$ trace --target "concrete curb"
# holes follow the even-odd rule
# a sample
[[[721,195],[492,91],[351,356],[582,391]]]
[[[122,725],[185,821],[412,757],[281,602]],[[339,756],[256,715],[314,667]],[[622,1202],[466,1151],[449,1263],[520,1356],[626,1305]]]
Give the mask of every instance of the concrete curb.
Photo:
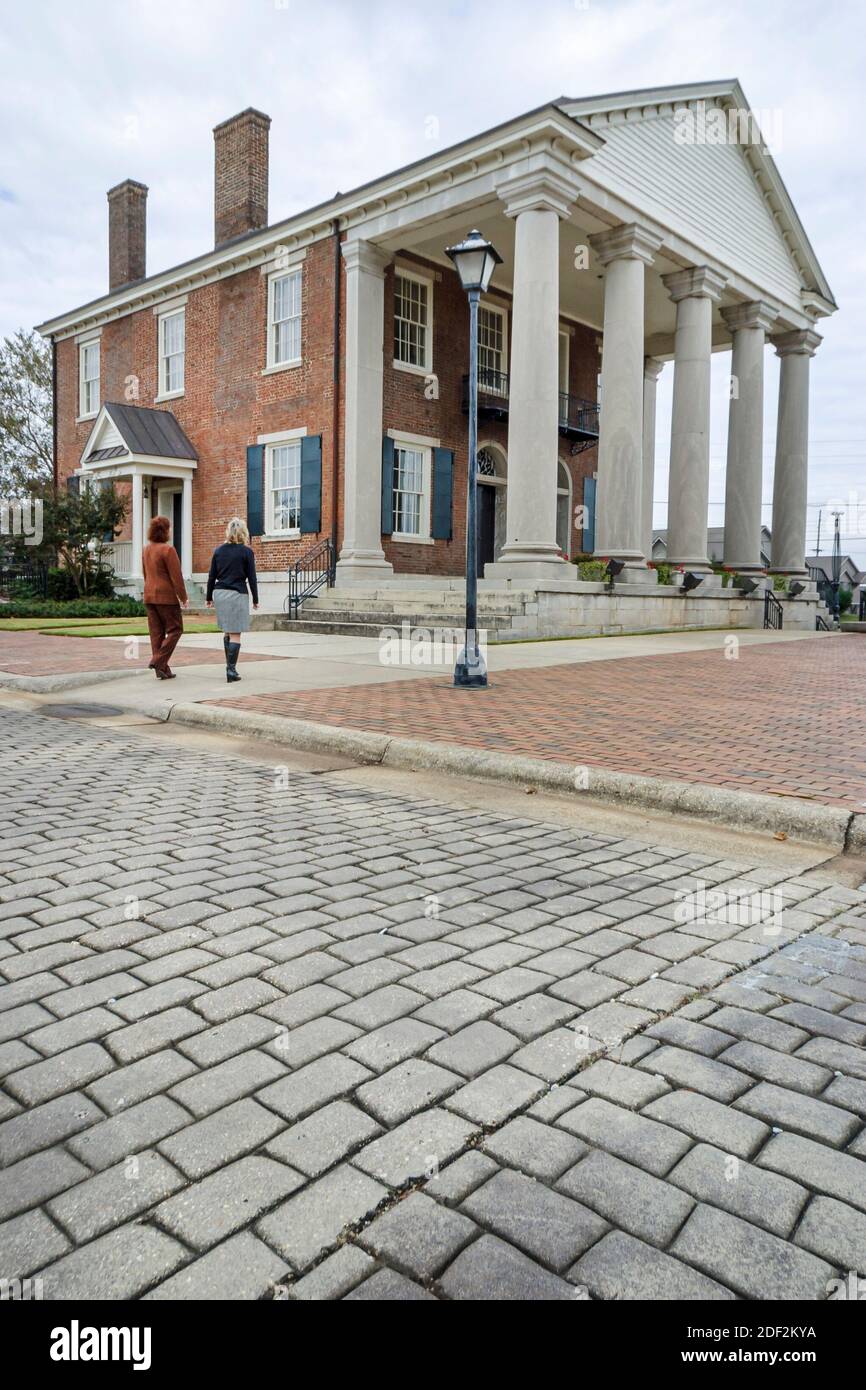
[[[866,815],[799,799],[744,792],[521,756],[450,744],[395,738],[387,735],[202,704],[177,703],[154,712],[153,717],[235,735],[264,739],[308,751],[346,755],[362,763],[481,779],[585,798],[589,801],[692,817],[733,828],[776,834],[853,853],[866,851]]]
[[[128,669],[122,670],[109,670],[37,676],[29,676],[0,673],[0,689],[15,690],[33,693],[50,694],[108,682],[132,675],[144,675],[149,673],[146,669],[136,668]]]

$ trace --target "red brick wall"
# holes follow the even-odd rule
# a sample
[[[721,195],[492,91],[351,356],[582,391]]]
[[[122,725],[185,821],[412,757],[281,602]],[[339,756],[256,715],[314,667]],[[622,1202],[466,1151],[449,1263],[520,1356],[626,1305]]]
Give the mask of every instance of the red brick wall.
[[[234,515],[246,516],[246,447],[260,435],[298,427],[322,436],[322,537],[330,534],[333,498],[333,321],[334,241],[329,238],[310,247],[303,262],[303,365],[264,376],[267,279],[255,268],[189,292],[186,308],[185,394],[160,406],[173,412],[197,450],[200,459],[193,485],[194,571],[207,571],[212,549],[222,541],[226,521]],[[393,267],[385,275],[384,428],[436,437],[455,453],[453,540],[423,546],[383,539],[383,550],[398,572],[459,576],[464,568],[467,459],[467,421],[461,407],[461,378],[468,369],[468,304],[454,272],[401,255],[434,276],[433,370],[438,379],[438,401],[425,398],[425,378],[392,368]],[[104,326],[101,341],[102,400],[153,406],[157,383],[157,316],[148,307]],[[58,476],[62,480],[77,467],[93,422],[75,423],[78,409],[78,348],[73,338],[58,343]],[[596,331],[576,324],[570,342],[570,392],[595,400],[598,357]],[[260,571],[282,573],[319,538],[306,534],[297,540],[253,542]],[[582,479],[595,469],[596,449],[571,457],[569,441],[561,438],[559,456],[572,472],[575,506],[582,501]],[[507,422],[481,421],[479,437],[507,446]],[[341,346],[340,459],[344,458],[344,342]],[[338,483],[338,545],[342,538],[343,480]],[[341,276],[341,323],[345,326],[345,277]]]

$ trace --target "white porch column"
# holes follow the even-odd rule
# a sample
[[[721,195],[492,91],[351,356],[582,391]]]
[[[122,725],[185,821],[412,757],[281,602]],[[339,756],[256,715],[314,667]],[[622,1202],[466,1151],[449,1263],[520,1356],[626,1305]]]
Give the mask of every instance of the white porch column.
[[[653,357],[646,357],[644,363],[643,428],[642,441],[642,548],[647,561],[652,560],[653,517],[657,382],[665,363]]]
[[[193,570],[193,536],[192,513],[192,497],[193,493],[191,477],[184,477],[183,482],[182,509],[182,538],[181,542],[182,562],[182,571],[185,578],[191,578]]]
[[[130,570],[131,577],[135,579],[143,579],[142,565],[143,533],[143,475],[136,470],[132,475],[131,482],[131,491],[132,495],[131,506],[132,552]]]
[[[725,279],[706,267],[694,267],[663,276],[663,281],[676,305],[675,361],[672,414],[668,520],[668,562],[699,572],[712,572],[707,552],[707,539],[709,484],[710,384],[712,309],[726,283]]]
[[[596,537],[596,554],[626,561],[625,578],[651,581],[655,574],[647,566],[643,495],[644,373],[644,314],[645,266],[651,263],[661,240],[636,224],[624,224],[589,239],[605,269],[600,421]]]
[[[518,581],[573,578],[572,568],[560,557],[556,530],[559,436],[559,223],[568,216],[577,190],[551,169],[510,180],[499,190],[507,215],[515,220],[512,329],[508,409],[508,478],[505,543],[497,563],[485,567],[485,577],[509,577]]]
[[[390,578],[394,567],[386,561],[381,542],[381,500],[384,360],[384,273],[391,257],[367,241],[355,240],[344,243],[342,250],[346,271],[346,311],[344,497],[343,541],[337,568],[337,584],[362,584]]]
[[[724,528],[724,564],[742,573],[759,573],[763,571],[761,555],[763,439],[763,373],[765,334],[777,317],[777,310],[766,303],[755,301],[722,310],[722,317],[732,331],[731,392],[729,407]]]
[[[790,331],[773,337],[772,341],[781,360],[773,501],[771,563],[771,572],[805,578],[808,573],[805,562],[808,467],[809,363],[823,338],[813,329]]]

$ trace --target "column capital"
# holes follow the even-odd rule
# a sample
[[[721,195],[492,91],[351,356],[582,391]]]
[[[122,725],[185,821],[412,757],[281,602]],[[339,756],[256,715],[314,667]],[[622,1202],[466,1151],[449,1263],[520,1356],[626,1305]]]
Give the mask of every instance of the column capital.
[[[713,303],[717,302],[727,282],[725,277],[705,266],[691,267],[662,276],[662,282],[668,290],[671,299],[676,303],[687,298],[707,298]]]
[[[790,331],[775,335],[771,339],[778,356],[783,357],[793,354],[801,354],[812,358],[823,340],[822,336],[812,329]]]
[[[383,250],[371,242],[358,238],[344,242],[341,246],[341,253],[345,263],[347,272],[359,269],[384,279],[385,270],[392,259],[391,254]]]
[[[725,324],[734,332],[743,329],[761,329],[767,332],[778,318],[779,307],[764,301],[753,301],[722,308],[720,312]]]
[[[589,239],[601,265],[605,266],[618,259],[633,259],[640,260],[647,264],[652,264],[655,253],[661,246],[663,240],[647,228],[635,223],[617,225],[609,230],[591,235]]]
[[[552,169],[541,169],[513,177],[505,178],[497,184],[496,191],[504,206],[505,216],[515,218],[525,211],[553,211],[563,220],[569,217],[579,194],[578,186]]]
[[[644,358],[644,377],[646,381],[656,382],[664,367],[664,361],[654,357],[648,356]]]

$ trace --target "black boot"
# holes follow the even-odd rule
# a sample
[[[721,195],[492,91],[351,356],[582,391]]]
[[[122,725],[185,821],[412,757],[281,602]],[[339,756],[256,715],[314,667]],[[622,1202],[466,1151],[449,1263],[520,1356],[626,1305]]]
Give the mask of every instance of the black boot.
[[[237,671],[236,666],[241,650],[241,644],[228,642],[227,645],[227,665],[226,670],[228,683],[236,682],[242,680]]]
[[[229,640],[229,634],[224,632],[224,651],[227,664],[228,662]]]

